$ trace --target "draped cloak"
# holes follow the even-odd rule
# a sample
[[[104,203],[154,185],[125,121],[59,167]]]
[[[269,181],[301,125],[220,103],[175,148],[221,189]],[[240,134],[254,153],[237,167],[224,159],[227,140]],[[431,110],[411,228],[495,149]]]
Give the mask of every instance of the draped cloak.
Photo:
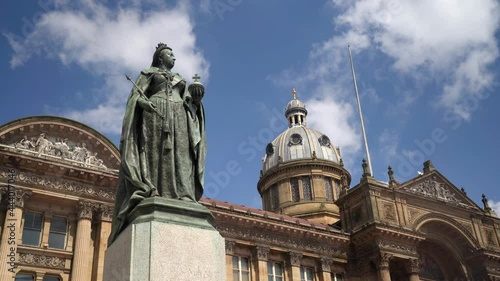
[[[175,190],[167,190],[173,186],[155,186],[159,183],[151,181],[151,167],[144,166],[153,153],[163,153],[156,151],[148,151],[144,149],[145,140],[143,126],[151,126],[144,122],[145,115],[159,113],[144,112],[138,103],[139,99],[143,99],[139,91],[143,93],[149,98],[154,95],[151,83],[155,74],[166,73],[156,67],[152,67],[142,71],[136,81],[137,87],[133,87],[127,103],[123,123],[120,145],[121,160],[111,233],[108,242],[108,246],[112,244],[118,236],[130,223],[129,214],[143,199],[155,196],[161,196],[169,198],[171,194],[176,194]],[[196,202],[202,197],[204,176],[206,152],[205,119],[203,104],[193,105],[191,96],[183,79],[179,74],[173,74],[172,87],[176,90],[180,90],[181,104],[177,103],[177,110],[166,102],[167,106],[165,110],[163,125],[156,128],[147,128],[165,136],[160,138],[163,143],[158,147],[175,152],[175,127],[186,126],[185,130],[188,134],[189,144],[189,152],[178,157],[188,157],[179,161],[174,158],[175,163],[191,163],[193,171],[194,198]],[[172,111],[179,113],[180,108],[187,118],[180,118],[186,124],[176,124],[170,119],[174,118]],[[177,174],[176,170],[166,174]],[[183,81],[184,87],[181,86]],[[165,163],[157,163],[161,165]]]

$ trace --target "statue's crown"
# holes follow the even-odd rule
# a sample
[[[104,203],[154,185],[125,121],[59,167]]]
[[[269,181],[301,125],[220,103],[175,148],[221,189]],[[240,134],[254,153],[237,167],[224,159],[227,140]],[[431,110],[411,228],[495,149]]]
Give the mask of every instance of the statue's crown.
[[[158,44],[156,48],[157,50],[161,48],[161,49],[166,48],[170,48],[166,45],[168,44],[162,43],[161,42],[159,43]]]

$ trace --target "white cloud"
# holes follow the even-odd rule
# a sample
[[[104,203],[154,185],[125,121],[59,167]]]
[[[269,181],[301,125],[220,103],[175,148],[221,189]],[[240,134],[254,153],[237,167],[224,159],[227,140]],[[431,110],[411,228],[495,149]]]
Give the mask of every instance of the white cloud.
[[[489,206],[493,209],[498,216],[500,216],[500,201],[496,202],[491,200],[488,200],[488,202]]]
[[[488,66],[498,58],[498,48],[496,43],[495,34],[499,28],[499,16],[500,12],[499,3],[494,0],[460,0],[425,0],[421,1],[401,0],[362,0],[350,5],[344,13],[336,19],[336,23],[361,36],[370,35],[370,46],[377,48],[394,59],[393,67],[397,70],[408,75],[421,72],[430,72],[429,76],[444,77],[443,81],[438,81],[443,87],[438,100],[439,105],[453,110],[457,114],[465,119],[469,119],[470,115],[460,104],[461,100],[485,90],[493,81],[492,73],[488,70]],[[339,5],[346,6],[345,1],[336,1]]]
[[[207,81],[209,64],[205,59],[202,52],[196,47],[196,37],[193,31],[194,24],[190,18],[188,6],[181,4],[169,8],[158,5],[156,10],[142,10],[140,4],[136,3],[128,6],[122,6],[118,9],[111,9],[97,2],[83,0],[76,3],[58,6],[57,10],[46,12],[34,26],[33,31],[22,40],[12,34],[5,34],[14,52],[11,62],[12,68],[22,66],[34,55],[40,55],[59,60],[65,65],[76,64],[91,72],[104,78],[105,83],[101,91],[107,95],[97,108],[75,109],[63,113],[64,115],[84,121],[102,132],[120,134],[121,121],[115,116],[123,116],[123,108],[131,88],[122,75],[128,73],[135,77],[140,70],[146,68],[150,65],[155,46],[159,42],[163,42],[172,47],[177,58],[177,63],[174,69],[190,81],[192,74],[198,73]]]
[[[386,128],[380,135],[378,139],[380,152],[385,160],[387,162],[391,162],[392,159],[396,156],[398,152],[399,140],[399,134],[394,130],[388,129]]]

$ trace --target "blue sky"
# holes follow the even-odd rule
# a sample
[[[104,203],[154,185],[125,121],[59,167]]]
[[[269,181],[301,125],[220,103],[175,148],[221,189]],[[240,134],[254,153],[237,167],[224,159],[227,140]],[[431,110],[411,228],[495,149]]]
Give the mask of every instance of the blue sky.
[[[309,111],[308,125],[327,134],[335,145],[339,146],[345,163],[353,178],[352,186],[358,183],[364,154],[348,58],[347,45],[352,49],[375,177],[387,182],[387,166],[392,164],[397,180],[404,181],[417,176],[425,160],[431,159],[437,169],[458,187],[464,187],[471,198],[482,207],[481,194],[485,193],[500,212],[500,194],[497,174],[500,170],[499,127],[500,84],[499,41],[500,7],[496,0],[382,0],[284,1],[213,0],[191,1],[119,1],[65,0],[12,1],[0,3],[0,69],[4,100],[1,104],[0,124],[31,115],[55,115],[73,118],[97,129],[118,144],[124,108],[131,86],[123,77],[124,72],[135,77],[141,69],[149,67],[155,45],[160,41],[172,46],[177,58],[175,70],[189,80],[198,72],[207,89],[204,101],[207,117],[208,153],[206,183],[206,195],[216,199],[256,207],[261,205],[256,187],[266,144],[285,129],[284,107],[291,98],[291,89],[295,87],[299,99],[305,102]]]

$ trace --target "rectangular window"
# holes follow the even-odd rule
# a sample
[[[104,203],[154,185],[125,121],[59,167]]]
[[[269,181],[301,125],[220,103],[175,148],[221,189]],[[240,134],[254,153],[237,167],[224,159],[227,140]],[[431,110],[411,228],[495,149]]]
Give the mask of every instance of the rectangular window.
[[[343,280],[343,276],[344,275],[340,274],[331,273],[331,280],[334,281],[343,281],[344,279]]]
[[[19,273],[21,274],[17,274],[15,278],[15,281],[34,281],[34,276],[31,274],[23,274]]]
[[[50,228],[49,239],[48,243],[50,248],[65,249],[66,238],[67,228],[67,219],[63,217],[58,217],[54,216],[51,220]]]
[[[274,185],[270,188],[272,188],[272,209],[274,210],[278,208],[279,204],[279,197],[278,186],[276,185]]]
[[[312,200],[312,194],[310,177],[309,176],[306,176],[302,177],[302,184],[304,200]]]
[[[54,276],[44,276],[43,281],[60,281],[62,280],[58,277]]]
[[[268,262],[267,264],[268,274],[268,281],[282,281],[284,280],[283,273],[282,265],[279,263],[272,262]]]
[[[301,277],[301,281],[313,281],[314,279],[314,273],[313,269],[304,267],[301,267],[300,270]]]
[[[333,193],[332,189],[331,180],[329,177],[324,177],[324,183],[326,195],[326,200],[328,201],[332,201],[333,203]]]
[[[299,186],[298,178],[291,178],[290,180],[292,195],[292,201],[295,202],[299,202],[300,199]]]
[[[334,199],[337,200],[340,196],[340,182],[337,180],[333,180]]]
[[[250,281],[250,274],[249,259],[245,257],[235,256],[234,255],[232,260],[233,274],[233,281]]]
[[[41,234],[42,230],[43,220],[42,214],[30,212],[26,212],[24,216],[24,222],[22,238],[22,244],[24,245],[39,246]]]

